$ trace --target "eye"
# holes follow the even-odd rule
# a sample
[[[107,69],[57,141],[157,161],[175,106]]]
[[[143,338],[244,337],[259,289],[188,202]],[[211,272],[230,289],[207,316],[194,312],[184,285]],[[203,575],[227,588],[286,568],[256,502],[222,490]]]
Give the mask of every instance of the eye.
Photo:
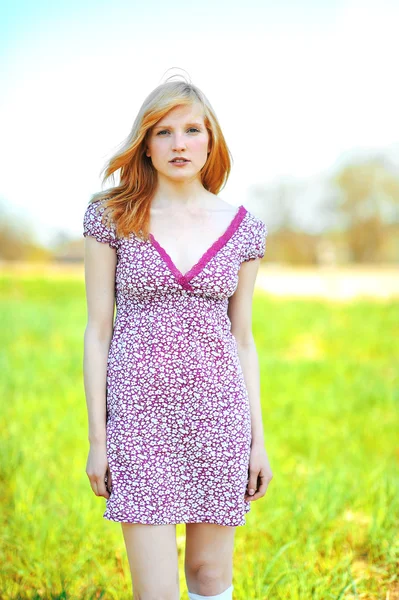
[[[168,130],[163,130],[159,131],[156,135],[158,135],[158,136],[165,133],[168,133]],[[188,131],[200,132],[199,131],[197,128],[193,127],[191,128],[189,128]]]

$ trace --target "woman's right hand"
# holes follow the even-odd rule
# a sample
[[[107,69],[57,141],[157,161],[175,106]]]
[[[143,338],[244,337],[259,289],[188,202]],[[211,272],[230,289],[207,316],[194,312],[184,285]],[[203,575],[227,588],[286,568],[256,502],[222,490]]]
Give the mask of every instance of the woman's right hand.
[[[109,499],[112,488],[111,474],[109,470],[106,449],[106,443],[101,443],[97,442],[95,443],[91,443],[86,466],[86,473],[89,479],[91,487],[96,496],[101,496]]]

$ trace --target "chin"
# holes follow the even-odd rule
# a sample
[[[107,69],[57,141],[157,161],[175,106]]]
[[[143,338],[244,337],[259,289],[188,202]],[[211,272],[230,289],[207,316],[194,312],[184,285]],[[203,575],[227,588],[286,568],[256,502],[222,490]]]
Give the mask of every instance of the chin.
[[[183,167],[181,168],[174,168],[175,170],[171,172],[170,169],[167,173],[163,172],[163,174],[169,178],[179,180],[183,178],[188,178],[186,177],[192,178],[196,176],[201,172],[199,171],[191,168]]]

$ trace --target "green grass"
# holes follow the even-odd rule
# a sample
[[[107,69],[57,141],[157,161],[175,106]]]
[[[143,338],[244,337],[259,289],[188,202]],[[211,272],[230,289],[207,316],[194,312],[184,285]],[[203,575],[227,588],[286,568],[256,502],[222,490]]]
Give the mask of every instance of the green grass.
[[[274,476],[265,497],[253,504],[245,527],[237,527],[234,563],[235,600],[321,600],[351,598],[392,600],[399,597],[398,558],[399,475],[398,412],[399,307],[395,303],[358,302],[346,305],[312,301],[279,300],[257,293],[254,300],[254,328],[262,374],[262,400],[266,445]],[[85,471],[88,448],[86,409],[82,377],[83,335],[86,322],[86,304],[82,279],[32,279],[5,275],[0,281],[0,297],[2,318],[0,359],[2,407],[0,420],[2,438],[0,470],[1,500],[0,598],[5,599],[122,599],[131,597],[130,574],[120,526],[102,518],[106,500],[93,495]],[[184,525],[178,525],[182,599],[187,599],[183,570]]]

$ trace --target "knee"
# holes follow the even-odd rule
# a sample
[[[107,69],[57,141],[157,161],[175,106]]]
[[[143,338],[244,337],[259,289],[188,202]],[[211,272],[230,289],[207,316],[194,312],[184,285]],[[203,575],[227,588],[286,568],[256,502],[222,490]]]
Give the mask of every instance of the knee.
[[[204,563],[197,566],[193,569],[192,576],[196,584],[196,593],[206,596],[210,596],[219,594],[225,590],[226,586],[230,585],[231,581],[228,581],[224,570],[218,565]]]

